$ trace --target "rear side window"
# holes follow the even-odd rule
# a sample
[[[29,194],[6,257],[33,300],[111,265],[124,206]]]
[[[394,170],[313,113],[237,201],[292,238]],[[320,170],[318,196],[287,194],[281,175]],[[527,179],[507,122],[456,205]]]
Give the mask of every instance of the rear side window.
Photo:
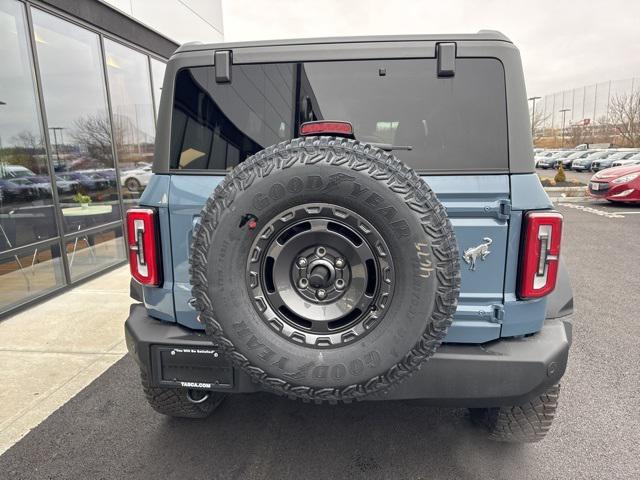
[[[381,60],[233,65],[232,83],[216,84],[213,67],[195,67],[178,71],[176,82],[172,121],[171,168],[226,171],[267,146],[296,137],[301,123],[312,120],[342,120],[352,122],[357,140],[403,147],[393,153],[414,169],[428,172],[449,171],[503,171],[508,169],[507,130],[504,73],[502,65],[498,60],[482,58],[456,59],[456,75],[451,78],[437,78],[435,59],[403,60]]]

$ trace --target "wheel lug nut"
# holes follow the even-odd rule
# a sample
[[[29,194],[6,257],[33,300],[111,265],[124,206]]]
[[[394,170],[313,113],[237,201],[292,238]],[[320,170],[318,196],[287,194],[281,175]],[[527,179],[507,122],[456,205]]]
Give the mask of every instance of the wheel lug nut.
[[[319,289],[316,293],[317,298],[321,300],[325,298],[326,296],[326,291],[323,289]]]
[[[299,257],[297,261],[297,265],[302,268],[306,267],[307,265],[307,259],[304,257]]]
[[[298,282],[298,286],[303,289],[307,288],[308,284],[308,279],[306,278],[301,278]]]
[[[341,258],[337,258],[335,261],[335,267],[338,268],[343,268],[345,263],[343,259]]]

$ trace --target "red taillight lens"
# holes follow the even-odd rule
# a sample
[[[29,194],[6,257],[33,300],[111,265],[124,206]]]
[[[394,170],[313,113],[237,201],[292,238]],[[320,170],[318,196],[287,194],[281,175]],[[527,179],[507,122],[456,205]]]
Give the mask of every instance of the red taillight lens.
[[[524,243],[521,258],[519,288],[519,297],[525,299],[542,297],[552,292],[555,288],[558,270],[563,218],[560,213],[551,211],[527,212],[524,219]]]
[[[148,208],[135,208],[127,211],[128,243],[130,271],[133,277],[143,285],[158,286],[161,281],[160,258],[157,237],[156,214],[155,210]]]
[[[316,121],[312,122],[303,123],[300,127],[300,136],[321,135],[335,135],[353,137],[353,128],[351,123],[343,121]]]

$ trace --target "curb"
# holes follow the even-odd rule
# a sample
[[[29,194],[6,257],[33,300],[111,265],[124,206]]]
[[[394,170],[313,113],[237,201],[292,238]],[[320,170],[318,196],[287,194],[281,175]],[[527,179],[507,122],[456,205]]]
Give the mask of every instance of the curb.
[[[575,187],[544,187],[545,191],[547,192],[550,197],[560,197],[558,196],[567,197],[588,197],[587,192],[587,186],[577,186]]]
[[[554,204],[559,202],[564,203],[573,203],[586,202],[590,203],[594,201],[591,197],[585,196],[568,196],[566,197],[549,197]]]

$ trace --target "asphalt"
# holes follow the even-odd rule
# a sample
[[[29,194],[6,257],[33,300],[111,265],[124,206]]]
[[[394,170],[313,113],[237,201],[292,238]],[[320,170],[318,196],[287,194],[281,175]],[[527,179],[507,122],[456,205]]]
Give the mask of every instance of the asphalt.
[[[468,479],[569,479],[636,478],[640,477],[640,319],[638,304],[640,289],[640,213],[640,208],[589,204],[587,209],[559,205],[559,210],[566,216],[563,251],[575,289],[574,340],[568,370],[563,381],[559,412],[549,437],[539,444],[509,445],[490,442],[470,424],[466,410],[428,408],[417,402],[362,403],[344,406],[313,406],[262,394],[230,397],[212,417],[201,422],[164,418],[148,409],[140,389],[135,364],[126,356],[48,418],[0,457],[0,478],[63,479],[139,478],[143,479],[200,478],[275,479],[286,478],[327,479],[357,478]],[[596,212],[623,212],[619,215],[603,215]]]

